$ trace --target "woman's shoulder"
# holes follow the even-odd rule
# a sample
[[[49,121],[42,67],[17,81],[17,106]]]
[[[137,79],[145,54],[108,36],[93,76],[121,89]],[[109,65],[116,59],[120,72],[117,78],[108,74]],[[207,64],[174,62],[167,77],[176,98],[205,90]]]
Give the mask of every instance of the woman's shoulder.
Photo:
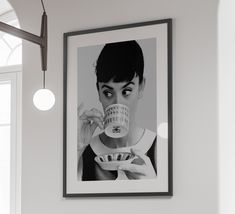
[[[144,135],[149,137],[152,138],[156,138],[157,135],[156,132],[153,131],[146,128],[145,130],[144,128]]]
[[[145,128],[143,128],[143,130],[141,138],[140,138],[139,142],[143,142],[144,141],[146,145],[146,141],[148,142],[152,142],[156,139],[157,135],[156,132],[153,131],[149,129]]]
[[[137,149],[142,151],[147,152],[156,141],[156,135],[157,137],[156,133],[148,129],[144,129],[143,135],[142,136],[138,143],[134,146]]]

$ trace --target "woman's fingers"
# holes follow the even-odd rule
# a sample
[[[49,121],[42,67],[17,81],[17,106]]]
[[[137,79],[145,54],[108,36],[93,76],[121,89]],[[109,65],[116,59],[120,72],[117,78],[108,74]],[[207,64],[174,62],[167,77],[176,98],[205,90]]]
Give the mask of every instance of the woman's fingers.
[[[98,118],[96,118],[92,117],[94,118],[89,118],[81,119],[83,123],[84,124],[89,125],[93,125],[94,123],[98,125],[96,126],[99,126],[100,129],[103,129],[103,122]]]
[[[90,144],[92,137],[95,131],[98,126],[101,128],[99,129],[103,129],[103,117],[102,113],[98,110],[94,108],[90,110],[81,111],[84,105],[82,102],[78,107],[77,110],[77,115],[79,119],[77,122],[78,122],[78,133],[77,131],[78,137],[78,150],[81,150]]]
[[[132,173],[136,173],[141,175],[145,175],[144,169],[143,166],[134,164],[127,164],[119,166],[118,170],[119,169],[120,170],[127,171]]]
[[[82,115],[79,117],[82,119],[86,117],[95,117],[99,118],[103,120],[103,114],[98,110],[94,108],[93,109],[84,111]]]
[[[91,127],[91,133],[95,133],[94,132],[98,125],[96,123],[92,123],[90,129]],[[100,128],[100,125],[99,126]]]
[[[77,115],[79,116],[81,111],[84,106],[84,103],[83,102],[78,106],[77,111]]]
[[[78,118],[83,121],[83,123],[91,125],[91,124],[96,123],[102,130],[103,128],[103,116],[101,112],[96,109],[90,109],[92,110],[87,111],[89,110],[84,111],[82,115]]]
[[[142,151],[135,149],[131,148],[131,153],[142,159],[145,163],[146,164],[150,163],[151,162],[149,158],[149,157],[146,156]]]
[[[151,162],[148,156],[146,156],[143,152],[139,151],[141,150],[131,149],[131,152],[138,157],[132,163],[123,165],[120,166],[119,169],[122,170],[126,171],[126,173],[130,178],[133,177],[134,179],[151,178],[156,178],[156,174]]]
[[[144,154],[140,151],[132,148],[131,151],[131,153],[135,155],[142,160],[143,160],[141,165],[139,164],[134,164],[132,163],[119,166],[119,169],[122,170],[141,175],[145,175],[146,173],[146,164],[148,163],[148,159],[150,159]]]

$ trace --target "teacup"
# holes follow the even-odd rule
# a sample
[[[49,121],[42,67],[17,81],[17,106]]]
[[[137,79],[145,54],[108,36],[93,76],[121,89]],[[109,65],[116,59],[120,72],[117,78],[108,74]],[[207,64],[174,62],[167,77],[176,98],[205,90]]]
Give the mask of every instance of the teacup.
[[[123,137],[128,134],[129,128],[129,108],[126,106],[122,104],[115,104],[108,106],[105,110],[105,120],[104,124],[105,134],[113,138],[119,138]]]

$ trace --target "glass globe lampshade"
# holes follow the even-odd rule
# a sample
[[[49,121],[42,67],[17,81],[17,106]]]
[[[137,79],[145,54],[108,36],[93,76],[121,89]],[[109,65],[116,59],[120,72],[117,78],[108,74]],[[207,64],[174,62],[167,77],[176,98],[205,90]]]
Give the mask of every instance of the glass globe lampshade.
[[[53,93],[48,89],[42,88],[44,89],[40,89],[37,91],[36,92],[33,97],[33,102],[36,108],[42,111],[46,111],[51,109],[54,106],[55,102],[55,97]]]

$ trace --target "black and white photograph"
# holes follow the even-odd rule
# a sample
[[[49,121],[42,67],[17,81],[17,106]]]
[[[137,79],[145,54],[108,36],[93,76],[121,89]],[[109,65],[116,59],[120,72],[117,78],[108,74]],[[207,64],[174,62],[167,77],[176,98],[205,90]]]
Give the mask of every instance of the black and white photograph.
[[[64,33],[64,152],[63,171],[64,175],[63,190],[64,197],[98,196],[150,195],[169,196],[173,194],[172,185],[172,99],[172,78],[171,19],[148,22],[88,30]]]

